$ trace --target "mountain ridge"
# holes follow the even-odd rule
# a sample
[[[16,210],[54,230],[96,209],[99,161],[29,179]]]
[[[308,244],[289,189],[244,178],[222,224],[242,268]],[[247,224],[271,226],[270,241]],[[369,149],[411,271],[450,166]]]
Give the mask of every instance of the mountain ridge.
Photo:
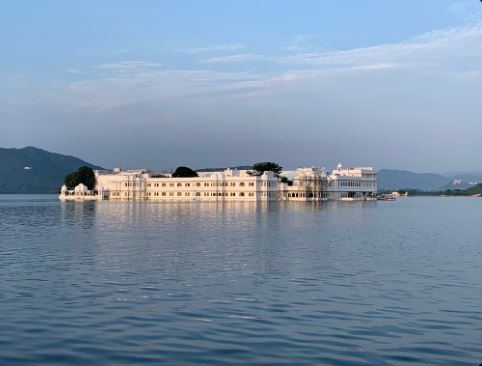
[[[482,177],[475,175],[461,175],[447,176],[442,174],[432,173],[417,173],[405,170],[389,169],[382,169],[378,171],[378,190],[412,189],[427,191],[432,191],[450,189],[463,189],[468,188],[478,183],[482,182]]]
[[[23,148],[0,148],[0,193],[56,193],[63,181],[65,175],[84,165],[95,169],[104,169],[99,166],[87,162],[74,156],[56,153],[32,146],[27,146]],[[388,169],[380,169],[378,173],[378,190],[412,189],[426,191],[434,191],[450,189],[466,189],[482,182],[482,174],[467,172],[452,176],[434,173],[416,173],[408,170]],[[221,170],[221,168],[204,168],[196,171],[201,172],[207,172]],[[235,167],[241,169],[248,169],[252,166],[244,165]]]
[[[86,166],[96,169],[102,169],[102,167],[94,165],[76,157],[52,152],[32,146],[27,146],[23,148],[0,148],[0,193],[4,194],[23,193],[56,193],[63,181],[65,175],[76,170],[82,166]]]

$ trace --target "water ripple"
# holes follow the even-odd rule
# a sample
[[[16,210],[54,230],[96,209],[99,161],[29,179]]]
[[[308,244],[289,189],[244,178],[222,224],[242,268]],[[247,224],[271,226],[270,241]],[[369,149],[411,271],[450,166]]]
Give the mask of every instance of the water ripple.
[[[482,362],[482,299],[481,200],[413,198],[390,203],[339,203],[254,205],[249,203],[215,204],[113,202],[59,203],[55,196],[5,196],[0,200],[0,365],[139,365],[177,364],[292,365],[476,365]]]

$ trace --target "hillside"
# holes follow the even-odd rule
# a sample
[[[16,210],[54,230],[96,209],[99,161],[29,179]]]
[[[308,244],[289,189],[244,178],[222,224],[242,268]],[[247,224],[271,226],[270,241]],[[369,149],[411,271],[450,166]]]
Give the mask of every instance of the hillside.
[[[383,169],[378,172],[378,186],[379,190],[411,189],[422,190],[427,190],[427,191],[440,189],[442,187],[451,185],[453,179],[442,175],[430,173],[416,173],[408,171]]]
[[[482,194],[482,184],[477,184],[465,190],[457,189],[451,189],[440,192],[441,194],[451,196],[469,196],[478,195]]]
[[[56,193],[58,188],[62,185],[64,177],[66,174],[76,170],[80,167],[85,165],[94,169],[103,169],[75,157],[54,153],[33,147],[26,147],[19,149],[12,148],[10,149],[0,148],[0,193]],[[29,166],[31,169],[24,169]]]

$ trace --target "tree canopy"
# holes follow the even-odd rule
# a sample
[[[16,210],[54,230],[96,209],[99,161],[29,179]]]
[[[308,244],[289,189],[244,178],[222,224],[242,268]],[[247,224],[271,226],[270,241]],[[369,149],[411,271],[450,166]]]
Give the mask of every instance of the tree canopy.
[[[86,166],[82,166],[75,172],[70,173],[65,176],[64,181],[65,185],[70,189],[72,189],[79,184],[82,183],[90,190],[94,189],[96,181],[95,175],[93,169]]]
[[[268,171],[272,171],[278,178],[282,171],[282,167],[278,164],[273,162],[260,162],[255,164],[254,164],[251,171],[248,171],[248,174],[256,176],[261,176],[264,172]]]
[[[178,166],[172,175],[172,177],[189,178],[194,177],[198,177],[198,173],[191,169],[191,168],[183,166],[180,166],[179,168]]]

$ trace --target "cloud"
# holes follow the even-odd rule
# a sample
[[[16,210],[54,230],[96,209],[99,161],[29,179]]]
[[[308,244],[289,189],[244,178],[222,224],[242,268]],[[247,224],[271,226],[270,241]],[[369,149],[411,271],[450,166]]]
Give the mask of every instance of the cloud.
[[[257,88],[261,87],[260,79],[265,76],[241,72],[220,72],[201,70],[151,70],[143,72],[113,75],[73,81],[68,84],[67,93],[64,97],[66,104],[82,108],[86,107],[104,110],[129,105],[170,100],[172,101],[184,98],[192,100],[193,99]]]
[[[78,68],[77,68],[72,67],[67,69],[67,73],[72,74],[81,74],[82,72],[82,70]]]
[[[294,52],[298,52],[300,51],[309,49],[313,49],[313,47],[309,45],[310,42],[315,40],[319,37],[318,36],[310,34],[299,34],[291,37],[287,45],[280,48],[283,51]]]
[[[296,67],[301,68],[307,67],[327,70],[331,69],[336,70],[342,69],[355,71],[403,68],[435,69],[440,68],[444,69],[448,72],[466,67],[474,67],[481,62],[482,25],[478,23],[471,26],[429,32],[404,42],[391,44],[385,44],[368,47],[336,51],[314,52],[300,52],[293,54],[285,55],[275,58],[275,62],[288,68]]]
[[[478,19],[482,16],[482,11],[479,3],[475,0],[468,0],[464,1],[457,1],[449,5],[446,9],[447,13],[448,13],[454,17],[466,22],[471,21]]]
[[[133,154],[126,153],[125,144],[139,152],[136,165],[142,165],[150,159],[156,164],[176,164],[179,160],[194,161],[201,165],[222,163],[215,159],[265,159],[264,154],[270,154],[289,165],[307,164],[306,159],[330,159],[330,154],[341,160],[361,163],[365,160],[379,165],[441,168],[456,164],[479,165],[481,125],[479,119],[479,97],[482,93],[482,31],[479,23],[472,26],[430,32],[404,42],[352,49],[329,51],[316,50],[265,55],[261,56],[245,52],[222,52],[213,55],[200,53],[205,60],[218,56],[217,62],[201,63],[178,69],[163,67],[160,59],[131,60],[121,57],[91,66],[68,65],[80,72],[69,76],[67,81],[54,80],[49,82],[18,79],[8,82],[8,101],[0,99],[3,114],[15,117],[5,119],[20,136],[40,136],[74,146],[77,138],[87,138],[100,156],[111,153],[112,161],[132,159]],[[233,57],[228,67],[222,67],[226,57]],[[259,61],[260,65],[241,62],[248,59]],[[110,136],[114,142],[109,145],[106,136]]]
[[[141,61],[134,60],[130,61],[121,61],[110,63],[105,63],[98,66],[99,69],[110,70],[117,70],[121,71],[132,70],[149,69],[162,67],[162,64],[156,62],[146,61]]]
[[[193,55],[211,52],[227,51],[231,51],[238,50],[244,48],[244,46],[240,44],[219,44],[221,45],[207,46],[209,47],[192,48],[184,49],[180,50],[180,52]]]
[[[319,52],[300,53],[283,56],[277,58],[277,62],[281,64],[292,65],[304,65],[328,67],[359,67],[371,68],[371,65],[387,64],[400,65],[404,63],[411,64],[427,61],[435,61],[435,59],[445,53],[449,49],[459,49],[463,47],[467,48],[468,44],[473,44],[474,47],[481,48],[477,44],[482,36],[482,28],[480,24],[470,27],[464,27],[430,32],[406,42],[395,44],[387,44],[368,47],[337,51]],[[437,60],[443,62],[443,59]]]
[[[277,56],[267,56],[248,53],[206,58],[194,69],[164,69],[160,63],[148,60],[123,60],[97,65],[90,74],[86,71],[81,79],[72,80],[61,94],[69,105],[102,109],[116,108],[122,106],[143,103],[154,103],[167,100],[209,100],[214,97],[221,98],[259,94],[280,89],[303,88],[303,85],[322,83],[328,78],[333,79],[338,78],[350,88],[346,75],[366,74],[373,78],[377,73],[400,75],[409,73],[413,75],[432,74],[444,79],[452,77],[459,82],[468,82],[480,79],[480,65],[482,61],[482,28],[480,24],[470,26],[430,32],[405,42],[345,50],[318,52],[302,52]],[[270,67],[270,62],[276,65],[269,71],[246,70],[242,64],[248,61],[262,61],[265,69]],[[216,65],[224,63],[234,64],[231,71],[204,70],[203,65]]]
[[[235,63],[251,61],[256,61],[265,60],[266,58],[265,56],[254,54],[248,53],[244,54],[229,55],[227,56],[214,57],[202,60],[201,62],[205,64],[212,64],[231,63]]]

